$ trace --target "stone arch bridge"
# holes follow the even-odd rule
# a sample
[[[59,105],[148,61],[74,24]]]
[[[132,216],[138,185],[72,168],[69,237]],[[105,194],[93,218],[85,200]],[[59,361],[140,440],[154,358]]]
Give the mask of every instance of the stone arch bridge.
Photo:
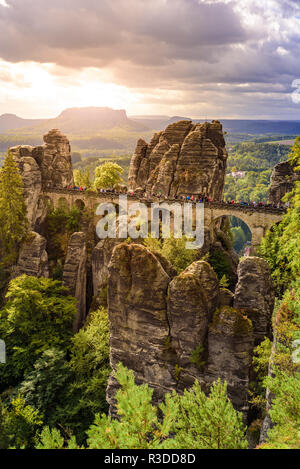
[[[254,251],[259,244],[266,233],[273,225],[278,223],[282,220],[285,210],[281,209],[262,207],[253,207],[238,205],[233,205],[220,202],[204,203],[204,223],[206,228],[211,228],[218,219],[225,216],[234,216],[246,223],[250,230],[252,235],[252,250]],[[80,208],[85,208],[95,213],[95,224],[97,221],[96,210],[99,203],[113,203],[117,208],[119,204],[119,194],[109,193],[82,192],[73,190],[54,190],[56,189],[43,192],[42,196],[44,200],[51,204],[52,208],[57,208],[62,205],[70,208],[76,206]],[[159,199],[150,200],[133,196],[128,196],[127,202],[129,207],[131,203],[141,202],[147,205],[150,217],[151,204],[154,202],[167,203],[171,204],[175,202],[183,204],[183,201],[175,200],[157,200]]]

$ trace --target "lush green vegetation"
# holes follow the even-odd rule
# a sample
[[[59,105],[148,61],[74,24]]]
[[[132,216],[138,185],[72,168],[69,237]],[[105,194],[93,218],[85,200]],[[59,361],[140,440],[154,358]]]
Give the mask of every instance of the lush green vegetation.
[[[94,184],[93,184],[95,188],[112,188],[117,185],[121,184],[123,181],[122,177],[123,169],[116,163],[110,162],[106,162],[101,165],[96,167],[95,171]]]
[[[0,367],[0,445],[32,448],[34,435],[42,423],[62,429],[64,436],[75,435],[79,444],[86,440],[86,431],[93,422],[95,413],[107,411],[105,392],[109,373],[108,320],[106,310],[99,310],[91,313],[84,327],[75,335],[71,329],[76,312],[76,299],[67,295],[67,290],[60,282],[49,279],[21,276],[10,282],[5,305],[0,312],[0,337],[5,340],[7,352],[7,362]],[[16,427],[17,421],[21,426],[14,436],[11,429]]]
[[[257,351],[257,356],[255,360],[255,365],[262,378],[262,383],[264,388],[268,387],[273,396],[271,408],[269,413],[274,425],[268,433],[268,439],[262,448],[295,448],[300,449],[300,438],[299,434],[300,422],[300,382],[299,369],[300,359],[299,350],[300,328],[300,184],[298,181],[293,192],[286,197],[290,202],[290,208],[280,224],[270,231],[261,244],[261,253],[269,262],[278,300],[273,321],[273,327],[275,339],[271,356],[272,375],[266,377],[266,351],[271,349],[266,340]],[[297,138],[291,154],[291,161],[296,169],[300,170],[300,138]]]
[[[23,181],[18,167],[13,158],[10,152],[5,157],[3,166],[0,170],[0,305],[1,303],[1,293],[5,290],[10,273],[11,268],[17,259],[20,246],[25,239],[28,233],[27,211],[24,198],[24,190]]]
[[[74,206],[70,209],[65,205],[62,200],[60,205],[55,210],[49,205],[47,216],[44,223],[43,234],[47,240],[47,248],[50,273],[54,279],[62,280],[62,277],[64,261],[66,257],[69,240],[72,233],[80,231],[83,223],[89,220],[90,214],[86,211]]]
[[[104,414],[96,416],[94,424],[89,427],[87,443],[89,449],[196,449],[247,449],[247,443],[241,417],[233,408],[227,396],[226,385],[218,381],[212,385],[209,396],[204,395],[198,382],[181,396],[174,392],[165,396],[164,402],[159,405],[159,409],[151,404],[153,389],[149,388],[147,384],[137,386],[134,381],[134,374],[119,363],[117,370],[116,377],[121,386],[116,395],[116,409],[120,420],[113,420]],[[37,447],[41,449],[61,449],[65,447],[74,447],[74,439],[67,444],[58,430],[45,427],[41,433]],[[159,410],[163,416],[163,419],[159,418]]]
[[[186,243],[188,240],[184,235],[182,238],[178,238],[172,237],[164,239],[158,239],[149,237],[144,240],[144,245],[154,252],[158,252],[164,256],[172,265],[179,274],[184,270],[193,262],[197,259],[197,250],[187,249],[186,247]]]
[[[245,171],[245,178],[240,178],[227,175],[225,183],[225,192],[224,196],[225,200],[244,201],[267,202],[268,198],[268,190],[272,169],[278,163],[287,159],[290,152],[290,146],[279,144],[246,142],[229,147],[229,155],[227,167],[227,174],[238,171]]]

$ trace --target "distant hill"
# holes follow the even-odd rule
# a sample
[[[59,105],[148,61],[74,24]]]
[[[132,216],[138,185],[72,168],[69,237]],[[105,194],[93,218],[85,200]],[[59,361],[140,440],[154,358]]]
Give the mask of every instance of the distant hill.
[[[108,130],[116,128],[120,128],[129,131],[140,132],[152,130],[162,130],[168,125],[180,120],[192,120],[188,117],[159,115],[143,115],[127,116],[126,110],[116,110],[106,107],[84,107],[80,108],[70,108],[62,111],[60,115],[52,119],[24,119],[13,114],[4,114],[0,116],[0,134],[11,133],[18,130],[18,133],[31,133],[37,135],[41,135],[53,128],[59,128],[63,133],[74,135],[80,135],[84,134],[95,135]],[[251,120],[229,119],[220,119],[223,125],[224,130],[230,133],[237,133],[255,135],[267,134],[290,135],[300,135],[300,121]],[[205,122],[205,119],[193,119],[194,122]]]
[[[130,119],[134,120],[135,122],[140,123],[152,130],[161,130],[165,129],[168,125],[181,120],[193,120],[191,119],[186,117],[176,116],[173,117],[156,115],[148,115],[150,116],[144,115],[146,116],[130,116]]]
[[[258,120],[234,120],[220,119],[223,125],[224,130],[228,132],[235,133],[260,134],[265,134],[269,133],[283,135],[295,135],[300,134],[300,121],[292,121]],[[203,120],[200,122],[204,122]]]
[[[262,120],[219,119],[215,117],[222,122],[224,130],[231,133],[236,133],[258,135],[264,134],[293,135],[300,134],[300,121]],[[181,120],[193,120],[194,123],[198,122],[201,123],[205,122],[205,119],[189,119],[191,118],[176,116],[172,117],[166,116],[157,116],[131,116],[132,119],[154,129],[161,130],[171,123]],[[206,119],[209,121],[212,119]]]
[[[43,119],[25,119],[21,118],[16,115],[12,114],[4,114],[0,116],[0,133],[4,133],[8,131],[9,130],[16,129],[20,129],[28,127],[34,127],[38,125],[43,122]]]

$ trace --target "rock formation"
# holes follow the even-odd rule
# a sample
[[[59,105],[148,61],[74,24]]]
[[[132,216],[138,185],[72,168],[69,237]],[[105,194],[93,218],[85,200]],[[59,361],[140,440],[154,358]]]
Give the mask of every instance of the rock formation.
[[[181,392],[197,379],[206,391],[212,382],[219,378],[228,382],[228,393],[236,409],[241,410],[246,418],[248,408],[249,377],[251,372],[251,362],[254,345],[260,343],[269,332],[274,298],[269,271],[264,260],[250,257],[241,262],[238,272],[238,284],[234,299],[232,293],[224,289],[219,289],[219,284],[216,274],[208,263],[203,261],[196,261],[180,274],[175,276],[164,267],[165,263],[142,245],[122,243],[114,248],[108,270],[108,286],[110,333],[110,350],[111,364],[114,370],[119,361],[134,371],[138,383],[147,382],[154,390],[154,402],[158,402],[166,392],[175,389]],[[112,413],[117,384],[111,375],[107,391],[107,397]],[[254,303],[254,291],[258,301]],[[261,297],[264,290],[265,298]]]
[[[285,161],[277,164],[274,168],[271,177],[269,193],[269,202],[276,205],[282,202],[281,201],[282,197],[287,193],[292,191],[296,181],[300,181],[300,173],[293,170],[293,169],[289,162]]]
[[[246,416],[249,407],[248,403],[249,379],[253,346],[253,337],[252,322],[241,312],[227,306],[219,309],[215,314],[214,319],[209,328],[208,341],[208,360],[206,376],[206,380],[211,383],[219,378],[223,381],[227,381],[227,388],[228,394],[235,408],[242,412]]]
[[[93,293],[96,300],[97,300],[102,291],[107,287],[108,273],[108,267],[112,254],[113,250],[116,245],[120,244],[121,240],[108,238],[99,241],[92,253],[92,267],[93,289]]]
[[[10,148],[11,153],[13,154],[14,160],[18,163],[23,180],[24,186],[25,201],[27,208],[27,215],[30,226],[34,229],[35,222],[37,215],[38,204],[42,189],[42,178],[40,168],[32,153],[34,148],[30,146],[19,146]]]
[[[156,257],[144,247],[136,244],[128,244],[124,243],[118,245],[114,250],[109,267],[109,282],[108,295],[110,330],[111,365],[114,369],[118,362],[122,362],[135,372],[136,383],[146,382],[155,389],[155,400],[161,399],[166,392],[172,390],[176,385],[176,381],[172,373],[173,364],[168,364],[168,353],[167,349],[170,332],[170,327],[167,314],[167,299],[166,294],[170,278]],[[117,384],[115,380],[111,375],[108,386],[107,393],[108,402],[112,404]]]
[[[42,277],[49,278],[48,260],[48,256],[46,250],[46,239],[37,233],[33,232],[30,232],[27,239],[23,245],[20,252],[16,268],[15,269],[13,275],[15,277],[25,274],[29,276]]]
[[[70,144],[66,136],[62,135],[58,129],[53,129],[44,136],[44,145],[35,147],[27,146],[18,146],[8,149],[13,155],[15,160],[19,165],[25,188],[25,197],[28,210],[28,217],[30,225],[34,228],[38,214],[38,209],[41,210],[40,201],[41,192],[51,188],[56,188],[60,189],[73,184],[73,175]]]
[[[270,269],[267,261],[261,258],[255,257],[246,257],[239,263],[238,270],[238,282],[235,291],[234,308],[244,312],[252,321],[255,342],[255,346],[262,341],[266,336],[270,338],[271,328],[271,321],[274,305],[274,293],[273,286],[270,274]]]
[[[181,373],[178,377],[178,388],[183,389],[194,382],[197,377],[199,380],[199,370],[196,364],[192,363],[191,359],[197,347],[205,350],[207,339],[208,326],[218,306],[219,286],[218,278],[209,264],[203,261],[197,261],[192,264],[183,272],[174,278],[169,285],[168,292],[168,315],[170,326],[170,335],[172,339],[172,346],[176,351],[176,364]]]
[[[77,308],[78,310],[78,314],[74,322],[74,330],[76,331],[84,321],[86,314],[86,297],[87,275],[87,271],[86,267],[87,261],[86,236],[84,232],[76,232],[78,233],[73,233],[70,239],[63,272],[63,283],[69,288],[70,294],[78,300]]]
[[[131,161],[129,173],[129,189],[134,191],[142,189],[150,194],[161,191],[162,195],[173,197],[183,195],[200,194],[207,195],[216,200],[221,200],[223,196],[225,174],[227,155],[222,127],[219,121],[213,121],[212,123],[194,124],[190,121],[179,121],[168,126],[164,131],[155,133],[149,144],[141,139],[137,142],[137,146]]]

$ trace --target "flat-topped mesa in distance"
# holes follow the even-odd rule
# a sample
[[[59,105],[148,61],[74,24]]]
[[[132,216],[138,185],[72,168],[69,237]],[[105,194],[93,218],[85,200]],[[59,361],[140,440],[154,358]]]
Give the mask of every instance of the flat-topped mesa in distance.
[[[223,196],[227,156],[223,130],[220,122],[215,120],[210,123],[194,124],[190,121],[183,120],[178,122],[171,124],[163,131],[155,133],[148,145],[142,138],[137,143],[136,149],[132,157],[129,172],[129,190],[136,191],[146,191],[148,195],[160,193],[165,196],[174,197],[184,195],[205,195],[215,200],[222,200]]]
[[[292,166],[289,161],[285,161],[277,164],[274,168],[271,176],[269,194],[269,202],[273,204],[280,204],[283,196],[287,193],[291,192],[293,189],[296,181],[300,181],[300,172],[294,170]]]

